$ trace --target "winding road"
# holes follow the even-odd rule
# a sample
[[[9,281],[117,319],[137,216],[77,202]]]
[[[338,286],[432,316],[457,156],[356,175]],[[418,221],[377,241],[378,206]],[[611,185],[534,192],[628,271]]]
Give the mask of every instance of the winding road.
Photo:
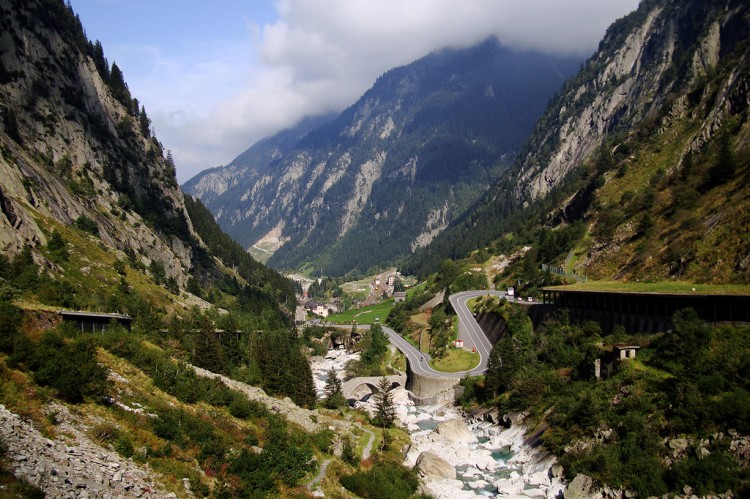
[[[482,374],[486,371],[487,363],[492,347],[490,342],[473,316],[467,305],[468,301],[479,296],[490,295],[504,297],[508,293],[504,291],[483,290],[459,292],[449,296],[449,300],[458,317],[459,339],[464,340],[465,348],[470,349],[475,348],[480,357],[479,365],[469,371],[463,371],[450,373],[436,370],[429,365],[431,358],[428,354],[421,352],[394,330],[382,324],[383,331],[388,335],[390,341],[406,356],[412,371],[419,375],[446,378],[463,378],[467,373],[473,376]],[[366,329],[370,326],[361,325],[357,327]]]

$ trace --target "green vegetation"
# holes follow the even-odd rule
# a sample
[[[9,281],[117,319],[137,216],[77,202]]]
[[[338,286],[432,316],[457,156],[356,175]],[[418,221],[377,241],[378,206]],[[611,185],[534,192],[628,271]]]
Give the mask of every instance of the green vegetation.
[[[445,372],[454,372],[467,371],[472,369],[478,365],[480,359],[478,353],[469,351],[462,348],[449,348],[443,357],[434,359],[429,363],[434,369]]]
[[[384,498],[405,499],[413,497],[419,485],[419,481],[416,470],[411,470],[397,462],[387,461],[376,461],[369,470],[359,471],[353,474],[342,477],[341,482],[348,490],[363,498],[374,499]]]
[[[364,325],[371,325],[377,322],[386,320],[393,306],[393,299],[373,305],[351,310],[337,314],[333,314],[328,317],[327,321],[339,324],[352,324],[353,322]]]
[[[331,457],[333,433],[328,430],[308,434],[287,423],[282,416],[213,379],[199,377],[183,363],[173,357],[181,355],[176,336],[153,335],[152,339],[162,339],[167,351],[147,341],[146,336],[127,332],[113,325],[104,336],[83,334],[62,324],[56,331],[47,331],[38,340],[22,332],[19,310],[0,300],[0,401],[13,411],[33,418],[51,433],[56,433],[54,419],[43,415],[42,407],[54,396],[79,405],[81,414],[89,414],[97,421],[88,432],[100,444],[166,475],[175,490],[181,490],[180,477],[189,477],[193,493],[203,496],[224,497],[286,496],[315,471],[313,456],[323,454]],[[12,490],[24,490],[23,496],[33,497],[36,490],[16,481],[9,481],[0,473],[0,481],[10,484]],[[108,370],[118,373],[113,381],[106,382]],[[272,361],[283,369],[287,369],[279,357]],[[299,380],[288,378],[280,382],[299,384]],[[348,473],[353,470],[347,465],[339,473]],[[281,393],[296,397],[286,387]],[[288,347],[280,356],[292,355]],[[279,343],[288,342],[288,338],[278,337]],[[128,406],[143,409],[134,413]],[[257,445],[263,448],[262,454],[257,454]],[[349,460],[357,464],[358,460],[350,455]]]
[[[642,2],[638,10],[613,24],[593,57],[564,86],[538,122],[511,175],[497,183],[465,218],[439,235],[428,248],[415,252],[402,269],[421,278],[439,270],[444,258],[468,258],[473,251],[509,256],[528,245],[532,248],[497,279],[495,285],[529,284],[524,296],[545,285],[566,284],[563,280],[547,279],[538,272],[541,263],[551,264],[598,279],[649,282],[679,281],[700,284],[747,284],[750,280],[745,260],[748,244],[750,206],[746,192],[750,153],[747,145],[748,103],[730,106],[718,129],[710,119],[734,98],[724,92],[747,62],[746,41],[747,26],[744,14],[737,14],[738,32],[742,32],[723,49],[720,62],[705,75],[691,79],[680,76],[692,72],[691,62],[713,22],[720,22],[728,15],[714,4],[690,0],[682,9],[661,1]],[[623,80],[602,78],[605,62],[656,5],[663,7],[660,15],[681,26],[670,66],[654,90],[654,100],[629,102],[630,109],[647,108],[653,102],[661,102],[659,109],[649,109],[647,119],[632,120],[638,113],[612,116],[599,148],[577,164],[543,199],[524,196],[521,175],[536,171],[559,151],[560,129],[573,121],[596,99],[614,93]],[[584,128],[580,131],[595,139],[598,135]],[[600,82],[594,91],[587,91],[594,81]]]
[[[380,324],[374,323],[363,335],[357,347],[361,352],[360,359],[349,363],[346,367],[348,375],[355,376],[383,376],[388,374],[385,362],[386,354],[388,350],[389,342],[388,338]]]
[[[612,487],[622,487],[644,496],[680,493],[687,484],[700,495],[750,490],[750,473],[738,465],[738,456],[729,452],[730,430],[746,436],[750,430],[750,367],[747,354],[750,349],[750,328],[745,325],[708,325],[700,321],[693,310],[679,311],[673,318],[674,330],[663,334],[628,336],[619,328],[604,338],[597,323],[572,324],[564,317],[548,322],[534,332],[527,318],[512,311],[518,308],[489,300],[482,305],[506,316],[508,329],[493,350],[484,380],[464,380],[466,404],[471,397],[499,406],[502,411],[527,411],[543,431],[542,441],[559,457],[569,477],[582,472]],[[641,347],[635,360],[617,361],[612,346],[624,342]],[[676,455],[667,443],[679,437],[686,438],[688,450]],[[603,379],[593,378],[593,361],[601,358]]]
[[[603,291],[645,293],[691,294],[704,295],[718,295],[727,294],[746,295],[750,294],[750,286],[737,284],[699,284],[684,282],[667,281],[645,282],[590,281],[588,282],[560,286],[559,289],[588,291]]]
[[[337,409],[348,405],[346,400],[343,395],[342,388],[342,384],[335,369],[331,368],[327,373],[325,392],[326,397],[323,403],[324,407],[331,409]]]

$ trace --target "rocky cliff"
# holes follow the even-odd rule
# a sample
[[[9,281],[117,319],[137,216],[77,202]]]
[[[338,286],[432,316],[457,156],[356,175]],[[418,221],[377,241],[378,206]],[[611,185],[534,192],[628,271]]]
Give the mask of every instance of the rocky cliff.
[[[705,82],[715,75],[722,57],[732,52],[739,41],[747,39],[746,8],[741,2],[698,2],[644,1],[637,11],[613,24],[600,44],[599,50],[587,62],[580,74],[570,80],[540,121],[526,148],[523,164],[518,175],[516,194],[519,199],[530,200],[543,196],[560,183],[570,171],[590,160],[607,139],[618,133],[629,134],[648,120],[668,121],[693,111],[686,99],[674,99],[699,83],[706,89]],[[738,64],[736,72],[726,75],[719,91],[714,95],[701,96],[712,100],[710,112],[683,152],[699,150],[717,131],[728,116],[738,112],[737,106],[746,107],[741,101],[746,97],[747,76],[742,64]]]
[[[492,40],[467,50],[445,50],[384,74],[363,97],[329,124],[313,129],[280,159],[267,154],[268,166],[250,171],[232,165],[186,184],[187,191],[204,198],[224,229],[247,247],[272,239],[278,249],[268,262],[279,267],[298,267],[308,263],[317,270],[330,274],[342,274],[354,270],[362,271],[393,260],[426,245],[460,215],[502,174],[514,152],[519,148],[548,99],[578,63],[574,58],[562,58],[533,53],[512,52]],[[210,177],[214,187],[205,185]],[[250,181],[238,177],[249,175]]]
[[[155,260],[163,265],[168,276],[184,287],[194,257],[191,245],[195,237],[174,174],[174,166],[156,138],[151,135],[145,110],[130,96],[118,70],[98,67],[95,46],[86,40],[77,17],[61,2],[51,0],[32,2],[4,0],[0,3],[3,30],[0,36],[0,109],[3,125],[0,165],[0,252],[14,254],[28,244],[35,248],[46,243],[55,223],[71,225],[82,216],[92,220],[103,244],[120,250],[135,252],[145,265]],[[119,83],[126,93],[118,95],[114,90]]]
[[[642,2],[636,11],[612,24],[597,50],[574,77],[567,81],[538,122],[510,173],[495,184],[468,214],[433,242],[428,252],[419,253],[405,269],[422,274],[434,272],[443,258],[465,254],[482,247],[496,252],[513,251],[521,243],[535,246],[526,268],[538,268],[541,263],[558,265],[595,278],[620,279],[682,279],[697,282],[746,282],[750,277],[750,255],[745,235],[748,225],[747,183],[750,128],[747,117],[750,100],[750,28],[747,3],[731,0],[719,2],[655,0]]]

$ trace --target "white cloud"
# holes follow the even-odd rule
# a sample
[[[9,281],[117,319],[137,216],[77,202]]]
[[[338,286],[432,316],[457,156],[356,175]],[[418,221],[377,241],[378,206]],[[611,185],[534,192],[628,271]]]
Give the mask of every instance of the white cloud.
[[[454,0],[277,0],[279,18],[276,22],[260,27],[247,20],[247,39],[235,45],[224,44],[204,47],[187,57],[170,60],[153,51],[147,52],[154,62],[153,72],[137,80],[138,96],[142,93],[159,138],[174,152],[180,181],[184,181],[203,169],[227,162],[259,139],[293,124],[305,115],[341,109],[353,103],[372,83],[377,76],[395,66],[406,64],[434,50],[447,46],[469,46],[491,35],[497,35],[506,45],[550,51],[586,54],[592,53],[608,24],[637,7],[637,0],[469,0],[458,2]]]

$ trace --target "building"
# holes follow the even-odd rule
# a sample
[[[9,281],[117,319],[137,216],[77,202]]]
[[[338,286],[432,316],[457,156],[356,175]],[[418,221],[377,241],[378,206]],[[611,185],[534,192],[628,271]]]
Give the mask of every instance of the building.
[[[328,317],[330,311],[328,307],[324,305],[320,304],[319,303],[312,311],[313,313],[322,317]]]
[[[394,303],[404,302],[406,299],[406,292],[394,292],[393,295],[394,299]]]
[[[73,323],[77,329],[83,332],[105,332],[112,324],[119,324],[129,331],[133,319],[128,315],[89,312],[81,311],[67,311],[61,310],[57,312],[62,318],[64,322]]]

